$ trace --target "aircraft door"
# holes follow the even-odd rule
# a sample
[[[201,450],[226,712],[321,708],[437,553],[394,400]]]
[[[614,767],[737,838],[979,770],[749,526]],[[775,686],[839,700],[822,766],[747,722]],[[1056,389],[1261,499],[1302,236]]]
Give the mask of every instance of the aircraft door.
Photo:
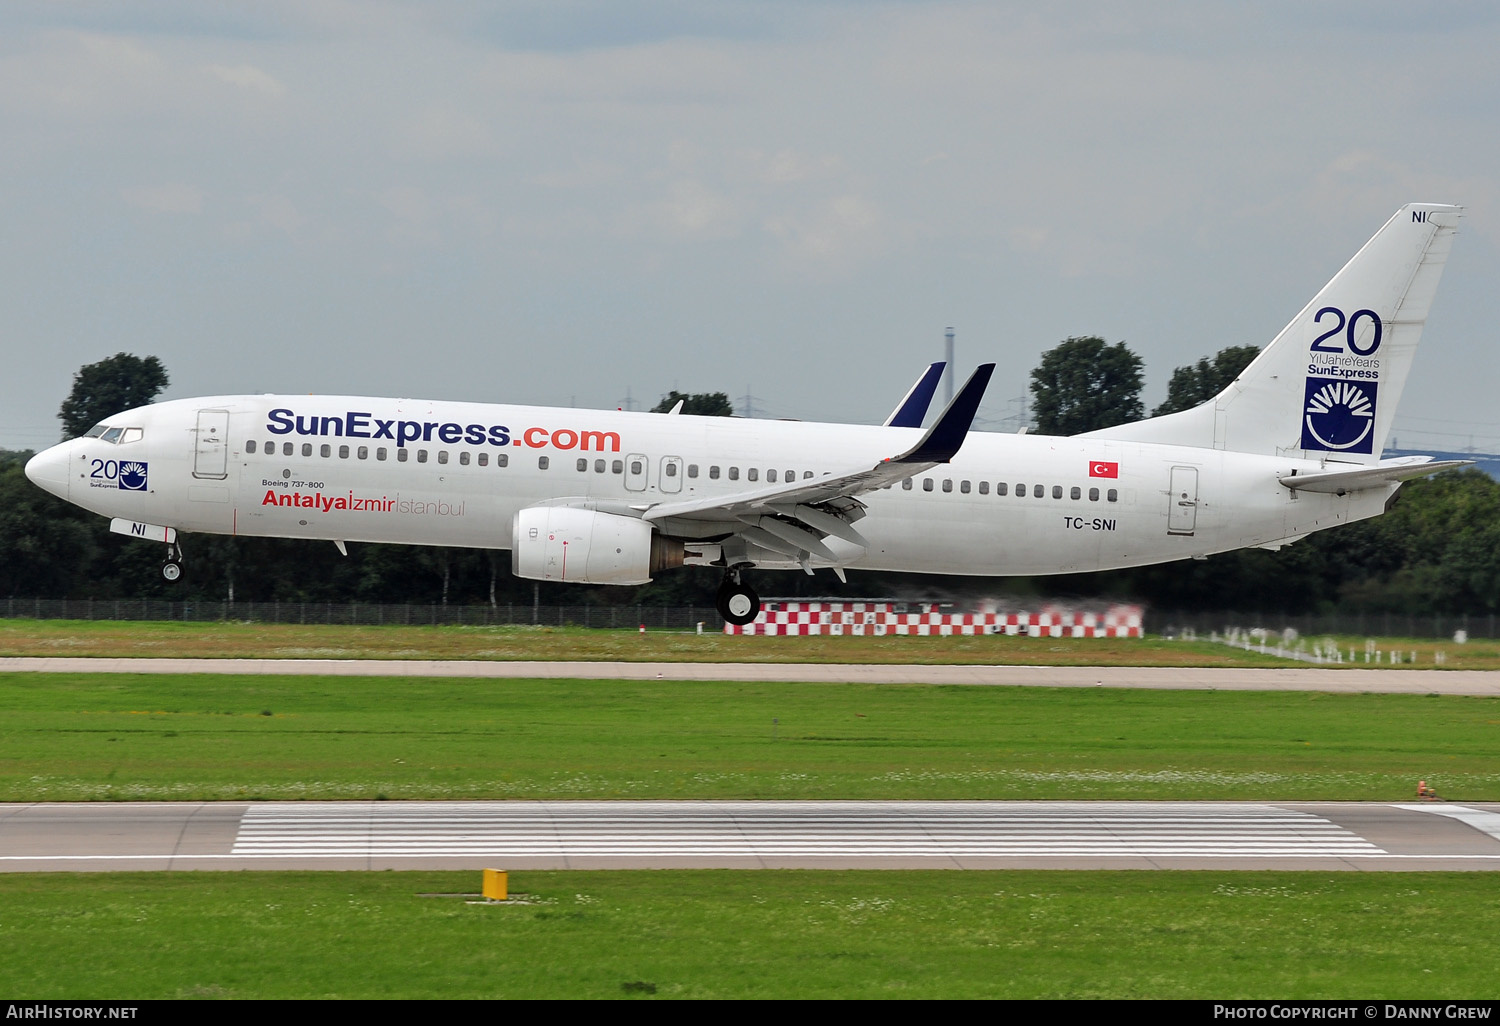
[[[198,410],[195,437],[195,448],[193,476],[200,479],[223,480],[227,478],[229,411],[220,409]]]
[[[681,491],[683,470],[681,457],[673,456],[662,457],[658,481],[658,486],[663,493],[676,493]]]
[[[641,454],[630,454],[625,457],[625,473],[624,484],[626,489],[632,491],[642,491],[647,487],[648,471],[648,458]]]
[[[1170,473],[1168,533],[1176,535],[1191,535],[1195,532],[1198,498],[1198,469],[1193,467],[1173,466]]]

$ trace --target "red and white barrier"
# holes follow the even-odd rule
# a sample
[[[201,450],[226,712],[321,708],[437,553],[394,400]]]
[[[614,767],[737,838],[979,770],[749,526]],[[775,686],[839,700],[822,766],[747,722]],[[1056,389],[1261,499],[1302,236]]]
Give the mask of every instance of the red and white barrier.
[[[1142,637],[1142,610],[1141,606],[1109,606],[1103,613],[1055,610],[1039,613],[987,613],[895,612],[894,603],[864,602],[768,602],[756,620],[742,627],[725,623],[725,634],[796,636],[823,635],[908,635],[927,636],[1005,634],[1010,636],[1051,637]]]

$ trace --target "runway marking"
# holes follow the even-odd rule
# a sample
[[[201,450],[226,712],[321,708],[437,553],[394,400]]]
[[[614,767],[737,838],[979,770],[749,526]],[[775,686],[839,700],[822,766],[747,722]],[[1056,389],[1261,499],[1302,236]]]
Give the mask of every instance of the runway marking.
[[[1314,857],[1387,856],[1386,850],[1319,815],[1265,805],[1122,803],[1084,803],[478,802],[470,803],[340,803],[256,805],[245,810],[232,851],[233,855],[294,857],[507,856],[601,857],[633,856],[799,857],[803,856],[932,857],[1099,856],[1117,857]]]
[[[1401,804],[1394,807],[1412,811],[1416,811],[1444,816],[1458,820],[1500,841],[1500,813],[1470,808],[1463,806],[1421,803],[1422,804]]]

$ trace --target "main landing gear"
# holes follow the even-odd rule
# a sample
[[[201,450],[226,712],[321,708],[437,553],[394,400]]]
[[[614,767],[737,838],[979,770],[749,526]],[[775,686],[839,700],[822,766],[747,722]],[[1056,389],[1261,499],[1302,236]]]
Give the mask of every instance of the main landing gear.
[[[751,623],[759,615],[761,607],[757,593],[743,581],[741,568],[728,569],[717,593],[716,608],[724,620],[737,626],[741,626]]]
[[[167,548],[167,554],[161,568],[162,575],[168,582],[176,582],[182,575],[182,551],[179,545],[168,543]]]

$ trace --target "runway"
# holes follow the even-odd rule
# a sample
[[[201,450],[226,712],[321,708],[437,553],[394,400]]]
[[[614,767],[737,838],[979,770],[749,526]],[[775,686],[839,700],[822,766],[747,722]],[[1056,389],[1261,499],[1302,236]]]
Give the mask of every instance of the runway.
[[[195,673],[258,675],[298,674],[344,676],[792,682],[1137,688],[1154,689],[1305,691],[1487,695],[1500,695],[1500,671],[1293,667],[1261,668],[1029,666],[1006,665],[646,662],[540,662],[451,660],[223,659],[0,657],[0,672],[29,672],[178,674]]]
[[[0,871],[307,869],[336,870],[422,869],[763,868],[936,868],[1426,870],[1500,870],[1500,804],[1065,802],[380,802],[284,803],[0,804]]]

